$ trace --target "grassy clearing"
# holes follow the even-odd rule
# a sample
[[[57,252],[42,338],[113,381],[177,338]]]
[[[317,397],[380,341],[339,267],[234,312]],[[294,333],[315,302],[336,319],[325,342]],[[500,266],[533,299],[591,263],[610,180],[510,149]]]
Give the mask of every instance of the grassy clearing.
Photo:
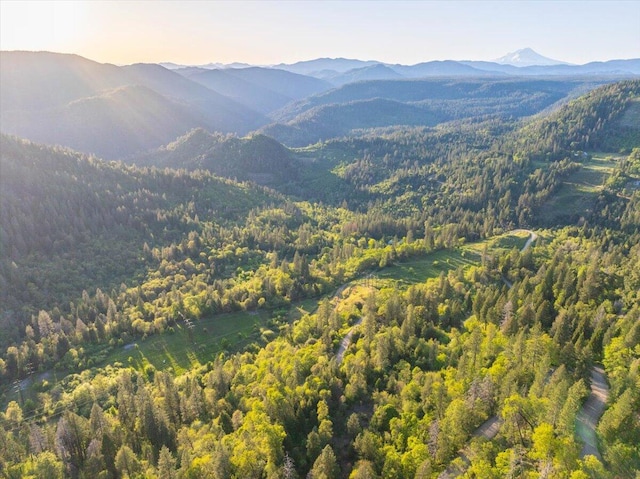
[[[608,178],[613,172],[617,160],[616,155],[595,154],[590,158],[584,161],[581,168],[568,177],[559,191],[543,207],[542,217],[549,222],[561,217],[580,216],[585,214],[593,203],[597,195],[602,189]]]
[[[314,311],[318,304],[318,299],[308,299],[295,304],[283,314],[279,311],[267,311],[263,310],[247,312],[245,311],[213,316],[193,321],[193,329],[191,332],[183,322],[175,327],[173,332],[167,332],[120,347],[108,356],[103,365],[118,362],[131,365],[140,370],[149,364],[153,365],[156,369],[166,369],[170,366],[177,375],[195,366],[205,364],[223,350],[237,350],[256,338],[272,317],[281,315],[288,321],[293,321]]]
[[[462,249],[450,250],[441,250],[420,258],[414,259],[408,262],[400,263],[394,265],[376,273],[377,278],[385,280],[392,280],[396,282],[400,285],[408,285],[423,282],[427,279],[438,277],[441,273],[456,269],[461,266],[464,267],[471,265],[476,264],[480,261],[480,255],[473,249],[466,247]]]
[[[502,253],[511,251],[514,247],[519,250],[523,248],[530,236],[529,232],[525,230],[514,230],[504,234],[495,236],[486,240],[473,243],[465,246],[466,249],[480,256],[484,250],[485,246],[490,254]]]
[[[112,351],[103,363],[112,364],[118,362],[131,365],[138,369],[142,369],[151,363],[156,369],[166,369],[170,367],[178,374],[192,367],[204,364],[213,358],[216,353],[239,345],[249,338],[251,334],[259,331],[260,326],[265,325],[268,318],[268,313],[262,312],[240,312],[214,316],[193,321],[193,330],[189,331],[185,324],[181,323],[171,331],[129,344]]]
[[[171,331],[137,340],[109,351],[107,345],[95,349],[96,357],[104,354],[103,359],[96,360],[92,368],[98,370],[109,365],[132,367],[141,372],[150,364],[157,370],[172,370],[175,375],[180,374],[193,367],[205,364],[213,359],[222,351],[237,352],[248,344],[260,338],[262,332],[269,329],[271,319],[277,316],[281,320],[292,322],[307,314],[313,313],[318,305],[319,299],[308,299],[294,304],[287,310],[244,312],[245,311],[213,316],[192,321],[194,327],[191,332],[182,321]],[[23,401],[34,396],[43,379],[47,379],[49,384],[56,384],[62,382],[71,375],[71,371],[51,370],[33,376],[23,381],[21,396],[16,388],[5,388],[1,391],[2,403],[14,400]],[[276,335],[278,328],[273,328]]]

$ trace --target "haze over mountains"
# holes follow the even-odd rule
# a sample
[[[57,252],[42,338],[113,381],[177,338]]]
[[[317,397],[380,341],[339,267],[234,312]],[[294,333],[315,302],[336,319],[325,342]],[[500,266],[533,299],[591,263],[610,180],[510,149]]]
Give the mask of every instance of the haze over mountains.
[[[321,58],[296,62],[291,64],[261,65],[265,67],[279,69],[323,79],[330,79],[341,74],[352,73],[367,67],[384,66],[392,70],[402,77],[415,78],[432,74],[456,75],[462,72],[478,75],[482,72],[505,73],[512,75],[552,75],[608,73],[640,75],[640,62],[636,59],[593,62],[581,65],[574,65],[544,56],[529,48],[522,48],[492,61],[465,60],[457,61],[452,60],[423,62],[413,65],[391,64],[377,61],[342,58]],[[206,65],[198,65],[197,68],[210,69],[248,68],[253,65],[238,63],[226,64],[210,63]],[[161,63],[169,69],[180,69],[190,66],[171,63]],[[474,70],[460,70],[458,65],[468,65]],[[380,69],[384,74],[388,75],[388,70]],[[570,68],[550,68],[550,67],[564,66]],[[445,65],[450,68],[435,68]],[[365,78],[369,79],[387,79],[385,78]]]
[[[544,57],[529,49],[523,49],[491,62],[465,61],[433,61],[410,65],[391,65],[369,60],[323,58],[272,67],[261,67],[242,64],[193,66],[146,64],[119,66],[98,63],[80,56],[45,52],[0,52],[0,126],[2,132],[49,144],[58,144],[109,159],[121,159],[166,145],[196,127],[215,132],[244,135],[257,130],[291,146],[303,146],[363,129],[403,125],[434,126],[443,122],[485,115],[507,115],[517,117],[532,115],[564,99],[609,81],[640,75],[640,59],[589,63],[585,65],[569,65]]]

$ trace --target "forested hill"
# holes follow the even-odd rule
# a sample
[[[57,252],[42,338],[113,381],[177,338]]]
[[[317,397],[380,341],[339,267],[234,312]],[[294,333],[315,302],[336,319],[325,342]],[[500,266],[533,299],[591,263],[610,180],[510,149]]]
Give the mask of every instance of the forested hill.
[[[240,180],[250,180],[262,184],[295,180],[298,170],[289,150],[272,138],[258,134],[245,138],[209,133],[202,129],[195,129],[162,148],[140,156],[130,159],[134,164],[192,170],[205,169],[217,175]]]
[[[303,146],[354,133],[356,129],[401,125],[419,125],[430,126],[454,120],[486,118],[508,119],[525,117],[536,114],[573,95],[586,91],[612,80],[600,79],[568,79],[558,80],[534,79],[473,78],[437,78],[439,79],[365,81],[353,83],[292,103],[271,115],[277,122],[264,127],[260,130],[289,146]]]
[[[276,200],[275,195],[258,188],[223,180],[203,171],[192,173],[181,171],[128,167],[118,163],[108,163],[63,149],[53,149],[3,135],[0,139],[0,236],[3,252],[0,262],[0,291],[2,295],[2,343],[15,339],[15,329],[21,321],[16,320],[43,309],[58,307],[65,308],[85,290],[110,289],[123,283],[134,284],[144,274],[148,265],[150,247],[163,248],[182,241],[191,232],[201,232],[200,218],[208,218],[220,224],[230,221],[242,221],[252,208]]]
[[[266,136],[226,137],[196,129],[145,160],[179,168],[127,166],[6,136],[0,137],[0,347],[0,474],[9,477],[85,478],[188,478],[433,479],[453,474],[482,477],[634,478],[640,469],[640,241],[640,144],[637,140],[637,81],[602,87],[544,117],[526,120],[482,115],[431,128],[413,127],[377,129],[291,151]],[[289,167],[279,191],[214,175],[209,169],[230,176]],[[608,387],[604,414],[583,407],[595,377]],[[615,151],[584,150],[617,146]]]
[[[532,95],[542,97],[548,105],[566,96],[569,92],[586,84],[596,85],[601,84],[596,80],[575,79],[559,80],[532,79],[478,78],[461,78],[449,77],[447,78],[400,80],[381,80],[356,82],[301,100],[286,107],[271,116],[279,121],[289,121],[301,113],[316,106],[379,98],[412,103],[431,100],[487,100],[501,97],[504,102]]]
[[[532,122],[518,131],[517,150],[522,153],[533,152],[539,157],[543,154],[556,159],[562,158],[577,150],[591,150],[610,151],[629,150],[640,145],[640,80],[630,80],[598,88],[570,102],[548,116]]]
[[[397,125],[411,126],[416,125],[433,126],[451,118],[440,111],[424,107],[381,98],[356,101],[338,104],[318,106],[304,112],[288,123],[277,123],[263,127],[259,131],[273,137],[289,146],[300,147],[348,135],[355,130]]]

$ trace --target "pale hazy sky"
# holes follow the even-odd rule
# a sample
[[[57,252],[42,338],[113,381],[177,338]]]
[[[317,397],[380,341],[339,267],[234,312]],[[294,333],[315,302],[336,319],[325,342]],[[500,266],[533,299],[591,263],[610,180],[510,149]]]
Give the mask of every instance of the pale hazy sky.
[[[518,49],[529,47],[548,57],[577,64],[617,58],[640,58],[640,0],[616,1],[411,1],[407,2],[365,1],[257,1],[253,2],[201,1],[18,1],[0,0],[0,50],[44,50],[78,54],[97,61],[119,64],[168,61],[182,64],[227,63],[236,61],[257,64],[287,63],[320,57],[341,57],[377,60],[392,63],[412,64],[424,61],[449,59],[491,60]]]

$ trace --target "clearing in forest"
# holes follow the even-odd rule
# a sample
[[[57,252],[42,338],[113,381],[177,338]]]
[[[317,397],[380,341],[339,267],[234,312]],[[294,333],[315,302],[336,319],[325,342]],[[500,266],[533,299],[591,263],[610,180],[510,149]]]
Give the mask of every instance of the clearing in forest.
[[[543,219],[548,222],[554,222],[560,217],[583,216],[588,212],[600,192],[604,187],[608,178],[613,173],[619,154],[593,154],[591,157],[579,160],[582,167],[569,175],[557,193],[553,195],[551,199],[544,204],[541,211]]]

